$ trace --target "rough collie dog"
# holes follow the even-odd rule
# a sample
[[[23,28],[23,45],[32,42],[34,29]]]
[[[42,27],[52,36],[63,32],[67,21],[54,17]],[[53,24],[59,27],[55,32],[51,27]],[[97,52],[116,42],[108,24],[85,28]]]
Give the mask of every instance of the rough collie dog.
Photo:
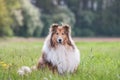
[[[69,25],[61,25],[61,26],[57,24],[53,24],[50,28],[49,33],[44,43],[44,45],[42,51],[42,56],[38,61],[38,62],[37,66],[31,68],[33,69],[37,69],[35,68],[39,69],[42,68],[47,67],[54,72],[56,71],[60,74],[68,73],[72,73],[77,70],[78,66],[80,62],[80,55],[79,51],[71,37],[71,27],[70,29]],[[19,75],[24,75],[26,73],[31,73],[32,69],[26,66],[21,67],[18,71]]]
[[[49,33],[44,43],[44,45],[42,51],[42,57],[39,59],[37,67],[38,69],[40,68],[44,68],[42,67],[48,66],[48,68],[50,68],[54,73],[54,71],[58,71],[58,73],[62,74],[67,72],[68,73],[72,73],[77,70],[80,60],[80,55],[79,51],[71,37],[71,27],[70,29],[69,25],[63,25],[61,26],[57,24],[53,24],[50,28]]]

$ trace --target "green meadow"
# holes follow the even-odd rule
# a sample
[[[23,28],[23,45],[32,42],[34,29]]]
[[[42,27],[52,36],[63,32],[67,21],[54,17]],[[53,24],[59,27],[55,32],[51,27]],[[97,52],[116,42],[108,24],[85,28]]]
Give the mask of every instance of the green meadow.
[[[41,54],[41,50],[43,45],[43,42],[41,41],[21,41],[23,42],[17,41],[2,41],[4,40],[0,41],[0,80],[120,80],[120,42],[86,42],[80,41],[82,42],[76,42],[76,44],[80,51],[81,55],[81,59],[79,67],[77,71],[78,72],[76,72],[72,74],[68,74],[60,75],[56,73],[54,74],[50,71],[48,69],[42,70],[34,71],[30,74],[25,74],[27,75],[23,76],[18,75],[17,70],[22,66],[32,66],[36,64]]]

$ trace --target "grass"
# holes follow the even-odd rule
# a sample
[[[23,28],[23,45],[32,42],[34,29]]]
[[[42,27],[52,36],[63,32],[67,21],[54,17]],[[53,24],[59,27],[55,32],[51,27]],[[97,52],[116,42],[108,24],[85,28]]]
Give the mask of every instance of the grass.
[[[47,69],[43,71],[41,70],[32,72],[31,74],[26,75],[22,77],[17,74],[17,70],[22,66],[25,65],[30,66],[35,65],[38,59],[41,54],[41,49],[43,45],[43,42],[15,42],[4,41],[0,42],[0,80],[120,80],[120,42],[76,42],[77,47],[78,47],[81,53],[81,61],[77,72],[73,74],[69,74],[63,75],[53,74]],[[7,64],[5,65],[2,64]]]

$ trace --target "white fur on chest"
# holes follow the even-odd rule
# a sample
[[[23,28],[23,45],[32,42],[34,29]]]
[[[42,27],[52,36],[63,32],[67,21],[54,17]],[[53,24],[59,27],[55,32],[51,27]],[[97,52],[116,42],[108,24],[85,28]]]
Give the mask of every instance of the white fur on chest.
[[[78,67],[80,60],[80,56],[79,51],[76,47],[77,46],[73,46],[76,48],[75,49],[71,48],[68,48],[63,45],[59,45],[55,48],[49,48],[48,45],[50,43],[46,43],[43,48],[44,53],[45,51],[46,56],[46,60],[51,62],[53,66],[57,66],[58,72],[60,73],[69,72],[73,72],[75,69],[76,68]]]

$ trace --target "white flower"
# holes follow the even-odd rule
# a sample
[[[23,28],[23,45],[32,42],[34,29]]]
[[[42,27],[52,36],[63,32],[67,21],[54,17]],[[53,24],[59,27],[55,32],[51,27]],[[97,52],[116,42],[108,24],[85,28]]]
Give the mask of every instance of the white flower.
[[[25,74],[24,71],[20,70],[18,70],[18,74],[22,76]]]
[[[18,70],[18,74],[22,76],[26,74],[27,73],[31,73],[32,72],[30,68],[27,66],[23,66]]]

